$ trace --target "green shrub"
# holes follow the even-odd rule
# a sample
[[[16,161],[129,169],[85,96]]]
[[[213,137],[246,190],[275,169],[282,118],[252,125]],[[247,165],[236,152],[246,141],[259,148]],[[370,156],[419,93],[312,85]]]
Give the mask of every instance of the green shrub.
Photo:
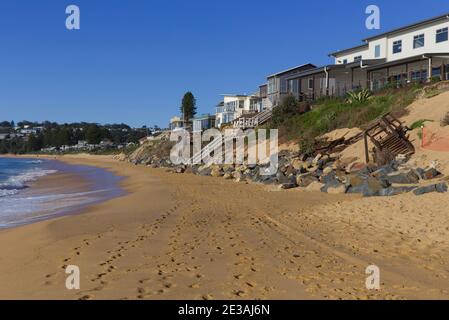
[[[420,120],[416,121],[410,126],[411,131],[412,130],[418,129],[424,126],[426,122],[433,122],[433,120],[423,119]]]
[[[356,91],[352,91],[347,93],[347,102],[350,104],[354,104],[358,103],[359,104],[368,102],[372,97],[372,93],[370,90],[366,89],[361,89],[363,90]]]

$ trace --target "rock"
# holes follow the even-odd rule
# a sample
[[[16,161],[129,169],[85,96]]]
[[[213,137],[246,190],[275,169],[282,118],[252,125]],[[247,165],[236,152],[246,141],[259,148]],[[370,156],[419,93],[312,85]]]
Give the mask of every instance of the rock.
[[[213,177],[222,177],[224,174],[221,167],[220,167],[216,165],[211,168],[211,173],[209,174]]]
[[[334,171],[332,171],[328,174],[325,174],[323,170],[322,176],[321,174],[319,181],[320,180],[322,183],[326,184],[330,182],[335,180],[336,182],[336,175]]]
[[[305,190],[306,190],[310,192],[320,192],[322,187],[325,185],[317,181],[313,181],[315,182],[310,183]]]
[[[226,173],[231,173],[235,171],[234,165],[231,165],[227,164],[223,166],[223,171],[226,175]]]
[[[233,173],[233,177],[236,182],[241,182],[246,180],[246,176],[241,172],[240,171],[236,171]]]
[[[324,168],[325,165],[331,162],[331,158],[330,160],[329,156],[325,155],[326,156],[322,156],[316,163],[316,166],[320,168],[320,169]]]
[[[210,167],[206,166],[200,166],[197,171],[199,175],[204,176],[210,176],[211,174],[212,169]]]
[[[317,166],[318,164],[318,163],[322,157],[321,153],[320,155],[319,153],[312,161],[312,165]]]
[[[194,173],[193,168],[194,167],[189,166],[185,168],[184,173],[189,174],[190,174]]]
[[[308,187],[311,183],[316,182],[318,182],[318,178],[312,173],[303,173],[305,174],[300,174],[296,176],[296,182],[298,186],[303,187]]]
[[[333,171],[332,167],[329,166],[329,167],[324,168],[323,171],[323,175],[327,175],[331,173]]]
[[[303,168],[304,163],[298,159],[293,159],[290,164],[291,164],[292,167],[296,170],[302,170]]]
[[[348,187],[356,187],[364,183],[364,182],[367,178],[368,177],[357,174],[350,174],[346,176],[346,183]]]
[[[332,186],[327,188],[327,193],[332,194],[342,194],[346,193],[347,189],[347,187],[343,184],[341,184],[337,186]]]
[[[418,196],[421,195],[434,192],[444,193],[448,191],[448,187],[447,183],[440,183],[436,184],[423,187],[417,188],[418,189],[414,190],[414,194]]]
[[[389,183],[404,184],[415,184],[419,182],[420,178],[413,170],[407,170],[409,171],[401,172],[395,172],[387,175],[386,178],[389,182]]]
[[[183,167],[177,167],[175,171],[176,173],[180,174],[185,172],[185,168]]]
[[[371,177],[367,177],[361,184],[354,185],[350,185],[350,186],[347,191],[347,193],[361,193],[362,195],[366,197],[379,195],[381,190],[389,187],[390,186],[388,182],[388,181]]]
[[[376,170],[371,173],[372,176],[375,177],[379,178],[380,177],[384,177],[396,171],[398,169],[396,168],[395,168],[393,163],[391,163],[380,167]]]
[[[401,194],[410,192],[416,189],[418,187],[416,186],[403,186],[401,187],[390,187],[383,189],[379,192],[379,196],[393,196]]]
[[[430,180],[435,178],[441,175],[441,174],[437,169],[433,168],[429,168],[424,170],[421,172],[422,179],[426,180]]]
[[[280,188],[283,189],[289,189],[296,188],[297,186],[297,184],[295,183],[284,183],[280,185]]]
[[[366,167],[367,166],[363,163],[356,161],[357,162],[350,163],[346,168],[346,172],[349,173],[355,173],[360,171]]]
[[[290,166],[292,165],[288,166],[286,171],[284,173],[286,176],[295,175],[297,174],[297,170],[292,166]]]
[[[328,178],[324,180],[320,181],[325,184],[321,190],[323,192],[328,192],[328,190],[333,188],[337,189],[341,187],[343,185],[346,193],[347,186],[342,184],[342,183],[335,178],[335,174],[330,174]]]
[[[223,176],[224,179],[229,180],[233,178],[233,175],[230,173],[225,173]]]

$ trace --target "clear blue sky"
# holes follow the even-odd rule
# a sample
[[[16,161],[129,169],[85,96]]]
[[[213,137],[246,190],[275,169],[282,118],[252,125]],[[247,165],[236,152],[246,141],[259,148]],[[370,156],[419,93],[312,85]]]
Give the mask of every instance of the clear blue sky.
[[[178,113],[183,92],[191,90],[197,98],[199,112],[212,112],[222,93],[252,93],[268,74],[307,62],[322,64],[331,62],[326,53],[360,44],[364,37],[449,11],[449,2],[438,0],[351,1],[255,0],[129,0],[2,0],[0,7],[0,120],[46,120],[62,122],[87,121],[104,123],[123,122],[136,126],[157,124],[165,127],[170,117]],[[81,31],[69,31],[65,29],[65,7],[70,4],[77,4],[81,11]],[[381,31],[365,30],[365,7],[370,4],[377,4],[381,10]]]

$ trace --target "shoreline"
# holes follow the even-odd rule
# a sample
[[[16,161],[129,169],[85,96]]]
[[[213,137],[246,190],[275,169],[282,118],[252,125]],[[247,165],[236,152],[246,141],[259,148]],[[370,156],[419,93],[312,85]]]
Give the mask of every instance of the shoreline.
[[[90,206],[104,202],[117,197],[123,196],[125,192],[119,187],[119,183],[122,178],[98,167],[83,165],[75,165],[53,157],[39,157],[31,155],[25,156],[10,156],[2,158],[10,158],[48,161],[43,163],[39,169],[50,172],[46,174],[25,182],[25,188],[14,195],[3,199],[8,203],[11,202],[12,207],[17,202],[28,203],[28,205],[22,205],[14,209],[18,213],[17,221],[13,218],[16,214],[13,210],[2,224],[0,229],[7,229],[12,228],[69,215],[81,213],[87,210]]]
[[[447,197],[437,193],[418,198],[405,195],[387,199],[365,198],[288,190],[280,192],[263,186],[241,184],[218,178],[170,174],[161,169],[153,169],[115,160],[108,156],[76,155],[57,158],[68,163],[98,166],[124,177],[120,185],[128,194],[90,207],[81,213],[0,231],[0,284],[0,298],[8,299],[299,299],[441,299],[449,297],[448,284],[444,262],[448,259]],[[370,291],[365,288],[366,266],[378,264],[382,275],[382,291]],[[81,272],[81,291],[65,290],[66,265],[79,265]]]

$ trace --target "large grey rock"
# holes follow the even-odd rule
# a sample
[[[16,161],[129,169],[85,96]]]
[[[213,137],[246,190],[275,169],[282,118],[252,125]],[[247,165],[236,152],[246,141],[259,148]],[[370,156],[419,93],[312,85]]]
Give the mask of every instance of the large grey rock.
[[[348,188],[347,193],[359,193],[366,197],[375,196],[379,195],[382,189],[388,188],[390,186],[388,182],[388,181],[371,177],[367,177],[363,182],[354,186],[355,185],[350,185]]]
[[[423,187],[417,188],[414,192],[415,195],[421,195],[434,192],[444,193],[448,191],[448,187],[447,183],[443,182],[444,183],[440,183]]]
[[[402,186],[400,187],[390,187],[383,189],[379,192],[379,196],[393,196],[401,194],[410,192],[416,189],[418,187],[416,186]]]
[[[421,171],[421,173],[422,179],[426,180],[430,180],[435,178],[441,175],[441,174],[437,169],[433,168],[429,168]]]
[[[415,184],[419,182],[420,178],[413,170],[409,170],[407,171],[399,172],[395,172],[387,175],[386,179],[392,184],[394,183],[399,184]]]

